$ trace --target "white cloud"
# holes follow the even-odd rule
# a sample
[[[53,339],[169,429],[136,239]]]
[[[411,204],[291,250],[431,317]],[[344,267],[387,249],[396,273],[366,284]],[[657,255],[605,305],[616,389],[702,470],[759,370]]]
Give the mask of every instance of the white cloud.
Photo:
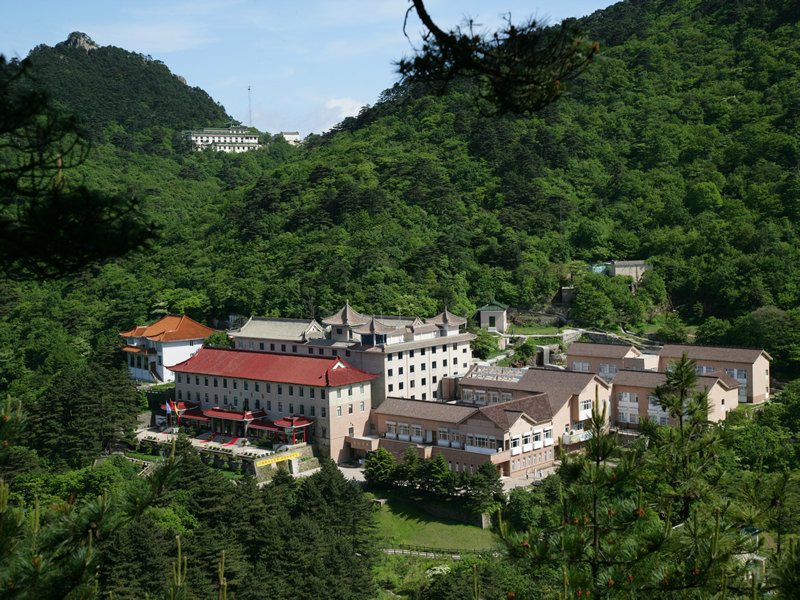
[[[129,50],[147,54],[166,53],[193,49],[209,43],[213,41],[202,28],[185,23],[171,22],[118,25],[102,25],[93,27],[91,36],[101,45],[111,44]]]

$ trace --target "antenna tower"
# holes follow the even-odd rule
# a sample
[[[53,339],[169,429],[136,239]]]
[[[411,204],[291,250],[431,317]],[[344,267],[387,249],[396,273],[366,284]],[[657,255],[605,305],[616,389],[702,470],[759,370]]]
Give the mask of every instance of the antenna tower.
[[[248,99],[249,121],[249,126],[252,127],[252,115],[251,94],[251,87],[252,86],[248,85]]]

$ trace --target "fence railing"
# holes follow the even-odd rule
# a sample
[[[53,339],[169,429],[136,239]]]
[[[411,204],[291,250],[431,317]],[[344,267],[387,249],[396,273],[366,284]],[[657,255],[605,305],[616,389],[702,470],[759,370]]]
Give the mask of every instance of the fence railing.
[[[416,556],[435,557],[443,557],[460,558],[466,555],[501,556],[506,553],[496,548],[472,549],[435,548],[433,547],[392,543],[382,543],[380,545],[383,552],[391,554],[403,554]]]

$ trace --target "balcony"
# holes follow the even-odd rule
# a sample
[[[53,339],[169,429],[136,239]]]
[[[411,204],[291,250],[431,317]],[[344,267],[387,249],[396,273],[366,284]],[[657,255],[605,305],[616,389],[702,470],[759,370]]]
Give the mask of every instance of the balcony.
[[[465,445],[464,448],[465,451],[470,452],[481,454],[495,454],[497,449],[485,447],[480,447],[472,445]]]
[[[592,431],[584,431],[570,434],[564,434],[562,437],[562,445],[571,445],[583,442],[587,440],[592,438]]]
[[[410,441],[410,435],[408,435],[398,434],[397,439],[401,441]]]
[[[590,406],[588,409],[583,409],[579,410],[578,415],[578,420],[581,421],[591,419],[592,415],[592,410]]]
[[[511,456],[516,456],[522,453],[522,448],[519,446],[516,447],[512,447],[511,450]]]
[[[416,443],[421,443],[423,442],[423,438],[420,434],[420,436],[411,436],[411,437],[410,441]]]
[[[395,433],[386,432],[385,434],[385,438],[390,439],[397,439],[397,434]]]
[[[534,441],[533,444],[533,449],[536,450],[540,449],[543,447],[543,443],[540,439],[540,441]]]
[[[450,447],[450,443],[449,440],[445,439],[437,439],[437,443],[436,444],[437,446],[446,447]]]
[[[522,451],[526,453],[531,451],[533,449],[533,445],[531,444],[523,444],[522,449]]]
[[[551,437],[545,437],[544,442],[544,446],[552,446],[554,442],[553,438]]]

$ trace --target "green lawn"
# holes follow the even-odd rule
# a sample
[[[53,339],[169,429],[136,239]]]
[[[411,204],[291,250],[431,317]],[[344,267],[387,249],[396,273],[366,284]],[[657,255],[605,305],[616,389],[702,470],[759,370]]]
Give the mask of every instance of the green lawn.
[[[376,518],[381,539],[388,543],[404,544],[447,549],[486,549],[502,546],[500,538],[490,530],[483,530],[478,527],[464,524],[453,520],[434,517],[411,503],[391,498],[376,514]]]

